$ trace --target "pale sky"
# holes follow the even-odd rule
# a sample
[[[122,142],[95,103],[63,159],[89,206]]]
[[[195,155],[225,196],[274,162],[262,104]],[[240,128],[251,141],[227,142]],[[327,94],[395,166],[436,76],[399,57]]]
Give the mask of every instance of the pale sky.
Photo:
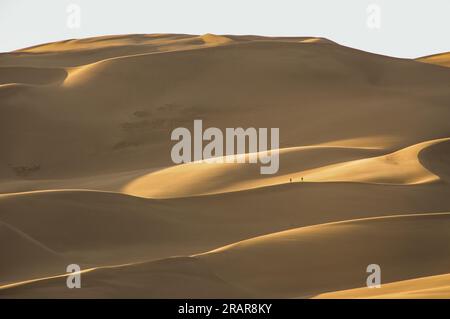
[[[281,36],[320,36],[357,49],[393,56],[411,58],[443,52],[450,51],[450,0],[259,0],[129,0],[125,1],[109,0],[0,0],[0,52],[10,51],[38,44],[66,39],[115,34],[139,33],[236,34],[247,34]],[[70,4],[76,4],[80,9],[80,28],[69,28],[67,22],[69,15],[66,10]],[[378,28],[374,26],[373,21],[379,21]],[[380,14],[374,13],[372,3]],[[380,17],[373,20],[373,13]],[[368,26],[368,20],[372,21],[371,27]]]

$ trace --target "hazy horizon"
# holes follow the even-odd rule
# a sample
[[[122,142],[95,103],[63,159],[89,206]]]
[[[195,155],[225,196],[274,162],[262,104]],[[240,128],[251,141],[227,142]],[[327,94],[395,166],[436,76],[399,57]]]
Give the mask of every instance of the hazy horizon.
[[[450,1],[435,0],[431,3],[427,2],[398,0],[394,2],[385,0],[371,1],[365,0],[361,1],[355,0],[347,1],[345,5],[328,0],[312,1],[308,0],[296,1],[248,1],[244,3],[230,1],[225,5],[204,0],[188,3],[178,0],[133,1],[133,6],[126,2],[112,3],[102,0],[94,2],[84,0],[51,2],[47,0],[37,2],[24,0],[4,0],[0,5],[0,34],[3,41],[0,44],[0,52],[8,52],[49,42],[106,35],[163,33],[241,35],[246,34],[266,36],[302,36],[323,37],[343,45],[369,52],[403,58],[413,58],[450,51],[450,41],[445,35],[445,31],[450,29],[450,20],[445,17],[450,10]],[[75,4],[80,10],[80,25],[71,29],[67,23],[70,14],[74,12],[70,4]],[[379,25],[371,28],[367,22],[373,14],[378,15]]]

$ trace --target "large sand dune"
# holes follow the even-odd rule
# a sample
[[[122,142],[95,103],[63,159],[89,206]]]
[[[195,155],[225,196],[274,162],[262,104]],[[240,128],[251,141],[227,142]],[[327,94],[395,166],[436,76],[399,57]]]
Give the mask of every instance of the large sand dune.
[[[392,58],[355,50],[322,38],[215,35],[156,34],[108,36],[51,43],[0,54],[0,253],[0,297],[230,297],[347,298],[448,297],[448,283],[450,228],[450,124],[450,69],[445,67],[447,54],[413,60]],[[275,175],[260,175],[260,165],[242,163],[210,164],[199,161],[175,166],[170,159],[172,129],[182,126],[192,129],[194,119],[202,119],[205,127],[280,127],[280,169]],[[83,268],[82,289],[66,289],[65,266],[75,262]],[[366,267],[373,262],[382,267],[382,289],[365,289]]]

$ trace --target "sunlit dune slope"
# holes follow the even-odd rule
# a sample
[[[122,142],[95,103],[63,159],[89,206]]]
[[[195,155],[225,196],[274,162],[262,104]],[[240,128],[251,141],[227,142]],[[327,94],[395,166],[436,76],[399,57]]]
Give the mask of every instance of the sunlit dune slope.
[[[396,298],[405,299],[413,298],[418,299],[430,298],[437,299],[446,299],[450,298],[450,274],[445,274],[443,275],[439,275],[420,278],[384,284],[378,289],[374,289],[360,288],[348,290],[326,293],[314,297],[317,298],[334,299],[369,298],[394,299]]]
[[[447,67],[450,67],[450,52],[445,52],[447,53],[443,53],[429,56],[422,57],[417,59],[419,61],[427,63],[434,64]]]
[[[268,164],[248,163],[249,154],[243,156],[247,163],[207,163],[203,161],[178,165],[153,172],[135,179],[124,186],[123,191],[128,194],[144,197],[157,198],[181,197],[229,192],[280,184],[289,183],[291,177],[296,177],[300,180],[296,175],[298,171],[341,161],[369,156],[377,153],[380,151],[368,149],[340,147],[313,146],[309,147],[299,147],[287,148],[279,150],[280,163],[279,172],[274,175],[261,175],[260,167]],[[229,156],[235,160],[239,156]]]
[[[163,198],[210,194],[243,190],[293,182],[358,182],[388,184],[402,184],[406,185],[438,181],[439,177],[431,172],[419,162],[419,153],[428,147],[441,142],[448,144],[448,138],[444,138],[420,143],[386,155],[370,157],[370,150],[348,148],[318,147],[303,147],[288,149],[283,149],[279,151],[281,169],[275,176],[267,175],[261,175],[259,167],[265,164],[217,163],[195,162],[181,165],[150,173],[131,182],[123,189],[126,193],[138,196],[156,198]],[[365,156],[370,158],[345,161],[352,158]],[[433,156],[438,158],[443,155],[439,152]],[[245,159],[248,163],[248,154]],[[329,164],[334,161],[339,163]]]

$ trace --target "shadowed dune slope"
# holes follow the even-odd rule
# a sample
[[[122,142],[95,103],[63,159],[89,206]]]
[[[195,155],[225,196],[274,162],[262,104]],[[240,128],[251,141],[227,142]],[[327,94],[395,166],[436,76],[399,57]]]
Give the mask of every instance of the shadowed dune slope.
[[[32,84],[39,85],[57,83],[62,83],[67,75],[66,71],[62,69],[50,68],[19,67],[0,67],[0,85],[9,83]]]
[[[54,251],[29,236],[21,231],[5,223],[0,221],[0,257],[2,261],[0,267],[1,278],[0,283],[17,280],[24,277],[35,276],[41,276],[46,273],[49,274],[59,272],[64,269],[65,260]]]
[[[449,167],[450,159],[450,142],[445,142],[443,143],[437,143],[426,148],[422,150],[419,154],[419,160],[422,164],[436,175],[440,177],[439,178],[447,183],[450,182],[450,165]]]
[[[241,288],[226,282],[216,275],[198,259],[190,257],[177,257],[146,263],[141,263],[129,265],[94,268],[83,274],[83,289],[66,289],[66,275],[42,278],[26,282],[19,282],[9,286],[0,286],[0,296],[10,298],[18,297],[29,298],[37,298],[41,297],[52,298],[140,298],[184,298],[188,296],[195,298],[231,298],[252,297],[249,293]]]
[[[44,191],[11,195],[0,198],[0,220],[14,226],[54,251],[67,257],[72,257],[82,263],[104,264],[109,262],[122,263],[130,259],[134,261],[144,258],[160,258],[177,252],[174,246],[172,251],[169,246],[173,246],[176,242],[184,252],[193,248],[187,243],[183,248],[180,244],[184,235],[193,239],[191,244],[195,247],[195,226],[183,232],[183,223],[176,216],[172,216],[170,207],[163,203],[148,201],[124,195],[112,193],[85,191]]]

